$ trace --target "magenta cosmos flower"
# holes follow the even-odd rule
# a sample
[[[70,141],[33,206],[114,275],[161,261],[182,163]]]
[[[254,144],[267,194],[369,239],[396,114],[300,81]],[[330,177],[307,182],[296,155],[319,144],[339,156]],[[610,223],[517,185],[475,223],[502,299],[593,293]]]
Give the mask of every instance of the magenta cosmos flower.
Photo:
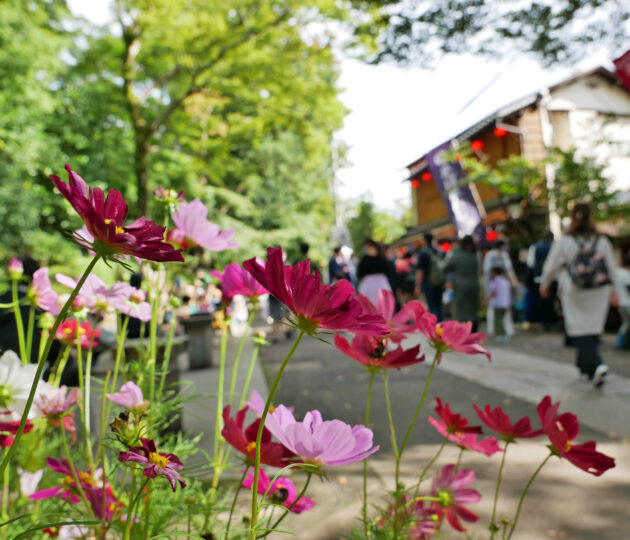
[[[459,352],[470,355],[481,354],[486,355],[490,361],[492,356],[489,351],[481,347],[487,335],[480,333],[472,333],[472,322],[463,323],[452,320],[438,323],[435,315],[425,311],[421,304],[415,303],[412,307],[416,313],[415,321],[419,330],[423,335],[429,339],[431,345],[436,351],[440,360],[443,353],[449,351]]]
[[[71,504],[76,504],[80,502],[80,498],[77,485],[74,480],[73,471],[67,459],[63,458],[58,460],[47,456],[46,460],[50,469],[65,476],[59,485],[49,488],[37,491],[28,497],[32,500],[40,500],[59,497]],[[88,473],[80,472],[75,470],[76,475],[84,489],[88,488],[92,485],[91,477]]]
[[[9,447],[13,444],[20,422],[19,420],[13,420],[11,421],[0,421],[0,447]],[[23,432],[23,434],[29,433],[34,428],[34,424],[29,420],[27,419]]]
[[[395,312],[396,302],[394,295],[391,291],[384,289],[380,289],[377,294],[377,299],[376,306],[364,295],[358,294],[357,298],[362,305],[365,313],[375,315],[380,315],[385,319],[387,326],[391,329],[391,333],[386,337],[393,342],[398,343],[404,340],[408,334],[416,332],[417,328],[414,322],[415,314],[417,309],[416,304],[421,306],[420,302],[412,301],[407,304],[397,313]]]
[[[48,273],[49,271],[48,267],[43,267],[34,272],[32,282],[28,292],[28,296],[34,304],[42,310],[47,311],[56,316],[60,313],[61,309],[58,303],[58,295],[52,288]]]
[[[260,296],[267,294],[267,290],[247,271],[242,268],[238,263],[231,263],[225,267],[223,273],[215,270],[211,271],[212,276],[220,280],[223,297],[223,301],[228,305],[234,296],[241,295],[252,299],[256,299]]]
[[[265,426],[281,443],[307,463],[311,463],[321,467],[327,465],[342,465],[362,460],[377,451],[380,446],[373,446],[373,432],[364,426],[360,425],[351,426],[339,420],[323,421],[321,413],[316,410],[307,412],[302,422],[297,421],[290,410],[281,404],[266,419]]]
[[[454,464],[449,464],[444,467],[432,484],[432,496],[439,498],[434,507],[439,517],[445,516],[450,525],[456,530],[461,532],[466,530],[462,525],[459,518],[468,522],[475,522],[479,520],[478,516],[462,505],[474,504],[481,500],[480,493],[468,487],[475,479],[475,472],[469,469],[464,469],[457,471]]]
[[[293,482],[288,477],[278,477],[272,483],[263,469],[260,469],[259,474],[258,493],[263,495],[265,494],[275,503],[283,506],[292,512],[298,514],[311,509],[316,504],[311,498],[302,497],[297,501],[298,492]],[[241,486],[246,489],[251,489],[254,477],[253,473],[248,471]]]
[[[319,273],[310,274],[310,260],[300,262],[294,267],[284,265],[281,248],[268,248],[268,262],[264,265],[254,257],[244,262],[243,267],[276,298],[285,305],[296,317],[295,325],[306,333],[313,334],[319,329],[337,331],[347,331],[372,335],[385,336],[391,332],[381,315],[366,314],[358,300],[354,296],[354,289],[348,281],[342,279],[331,286],[322,284]]]
[[[144,438],[139,438],[143,446],[130,448],[130,450],[121,452],[118,458],[120,462],[135,462],[146,465],[142,473],[148,478],[156,478],[159,474],[165,477],[169,482],[173,491],[175,491],[178,481],[182,488],[186,487],[186,483],[176,469],[182,469],[183,465],[177,456],[173,454],[158,453],[154,440]]]
[[[186,248],[200,247],[214,251],[238,248],[238,243],[230,241],[234,233],[233,229],[221,231],[219,226],[207,220],[207,208],[200,200],[196,199],[190,202],[182,202],[173,214],[173,218],[176,228],[168,232],[168,240],[180,246]]]
[[[70,179],[66,185],[57,175],[51,175],[51,179],[62,194],[70,203],[82,219],[94,240],[89,248],[107,258],[114,258],[118,255],[125,254],[159,262],[168,261],[185,261],[180,250],[175,250],[172,245],[164,242],[164,228],[143,217],[126,226],[125,222],[128,215],[128,207],[119,191],[112,189],[106,196],[102,189],[95,187],[88,187],[83,179],[68,166],[64,165]],[[87,239],[77,239],[80,244],[86,246]]]
[[[507,442],[513,442],[519,438],[533,438],[543,434],[543,429],[533,431],[529,417],[523,417],[513,424],[509,416],[503,411],[502,407],[491,408],[488,403],[483,411],[473,404],[473,407],[480,419],[487,427],[501,435],[503,440]]]
[[[128,381],[121,386],[119,392],[107,394],[107,398],[113,402],[127,409],[137,411],[144,411],[150,404],[144,400],[142,391],[133,381]]]
[[[399,344],[394,350],[387,350],[387,340],[361,334],[355,335],[350,345],[347,339],[338,334],[334,338],[335,347],[343,353],[358,362],[369,368],[376,368],[389,369],[400,368],[425,361],[425,355],[420,353],[420,345],[405,350]]]
[[[614,459],[596,450],[596,441],[590,441],[580,444],[572,443],[579,433],[579,423],[576,415],[572,413],[565,413],[558,415],[560,403],[552,403],[551,396],[544,396],[537,408],[543,430],[551,442],[550,449],[554,454],[566,459],[577,467],[595,476],[599,476],[609,469],[616,467]]]
[[[222,437],[233,447],[244,455],[246,464],[250,465],[255,463],[257,433],[260,423],[259,417],[246,428],[244,427],[245,417],[248,410],[247,406],[237,412],[235,420],[230,415],[231,406],[227,405],[223,411],[224,426],[221,432]],[[273,467],[282,468],[290,464],[296,455],[282,444],[271,441],[272,435],[265,425],[262,434],[260,452],[260,463]]]

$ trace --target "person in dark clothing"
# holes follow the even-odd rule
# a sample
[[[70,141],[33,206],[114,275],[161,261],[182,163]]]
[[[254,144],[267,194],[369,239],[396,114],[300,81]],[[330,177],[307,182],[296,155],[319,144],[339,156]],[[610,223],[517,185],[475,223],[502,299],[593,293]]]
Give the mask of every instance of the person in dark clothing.
[[[142,321],[135,317],[129,317],[127,329],[127,337],[131,339],[140,338],[141,336]],[[133,273],[130,277],[129,281],[130,285],[137,289],[141,289],[142,279],[142,275],[139,273]]]
[[[540,297],[539,291],[544,264],[553,244],[554,236],[551,231],[545,231],[543,239],[529,247],[527,262],[528,271],[527,282],[528,287],[526,309],[526,321],[529,323],[538,322],[542,323],[544,329],[548,331],[552,328],[556,321],[555,300],[557,286],[556,282],[553,283],[548,297],[544,298]]]
[[[344,259],[342,253],[342,246],[336,246],[328,264],[329,276],[329,283],[333,284],[337,281],[343,279],[349,279],[349,274],[347,266],[344,263]]]
[[[364,241],[364,253],[358,264],[357,275],[359,282],[358,292],[366,296],[376,306],[377,294],[380,289],[392,290],[388,276],[390,273],[390,266],[382,248],[380,244],[369,238]]]
[[[425,246],[418,252],[418,259],[416,267],[416,294],[424,297],[429,311],[437,317],[438,322],[443,321],[443,310],[442,301],[445,283],[443,271],[440,266],[442,262],[440,252],[433,246],[433,234],[429,232],[424,234]]]

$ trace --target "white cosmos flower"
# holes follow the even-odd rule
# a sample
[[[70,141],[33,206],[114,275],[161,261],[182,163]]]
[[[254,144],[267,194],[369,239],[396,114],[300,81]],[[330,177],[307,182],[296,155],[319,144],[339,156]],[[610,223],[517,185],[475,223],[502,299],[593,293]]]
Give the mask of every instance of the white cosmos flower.
[[[36,490],[45,470],[46,469],[40,469],[34,472],[25,471],[20,467],[17,468],[20,479],[20,490],[23,496],[28,497],[33,494]]]
[[[3,420],[19,420],[23,414],[27,399],[33,383],[37,369],[36,364],[28,364],[23,367],[20,360],[14,351],[6,351],[0,358],[0,412]],[[50,392],[53,387],[40,379],[35,396],[36,401],[41,394]],[[35,419],[39,414],[37,407],[32,407],[29,413],[29,419]]]

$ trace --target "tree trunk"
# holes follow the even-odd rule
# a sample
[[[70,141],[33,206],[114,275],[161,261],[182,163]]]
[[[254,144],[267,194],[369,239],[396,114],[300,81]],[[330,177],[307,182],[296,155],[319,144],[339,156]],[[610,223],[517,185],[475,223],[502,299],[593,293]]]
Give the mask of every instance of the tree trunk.
[[[150,151],[149,136],[142,132],[136,132],[135,141],[134,164],[134,170],[136,178],[137,198],[137,211],[140,216],[146,216],[148,209],[148,159]]]

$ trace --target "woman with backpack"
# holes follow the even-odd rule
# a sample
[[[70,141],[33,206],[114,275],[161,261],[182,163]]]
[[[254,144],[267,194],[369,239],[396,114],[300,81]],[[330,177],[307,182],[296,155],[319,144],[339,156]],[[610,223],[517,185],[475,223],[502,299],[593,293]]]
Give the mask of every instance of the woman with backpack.
[[[612,246],[607,237],[598,235],[592,219],[591,207],[586,203],[576,203],[571,212],[571,221],[566,235],[554,243],[545,263],[541,280],[540,295],[544,298],[548,296],[551,282],[557,276],[566,332],[571,338],[577,350],[576,364],[581,373],[589,378],[597,388],[604,384],[608,370],[598,351],[599,337],[603,331],[613,293],[616,270],[616,264]]]

